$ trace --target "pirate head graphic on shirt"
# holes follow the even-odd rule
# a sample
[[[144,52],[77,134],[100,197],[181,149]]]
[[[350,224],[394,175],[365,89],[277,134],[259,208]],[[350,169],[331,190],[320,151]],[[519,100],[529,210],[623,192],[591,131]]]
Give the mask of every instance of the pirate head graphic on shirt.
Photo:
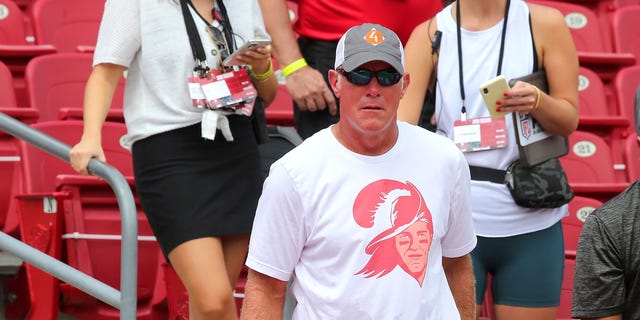
[[[377,234],[366,246],[365,253],[371,256],[367,264],[355,274],[362,274],[367,278],[374,277],[378,278],[390,273],[397,265],[417,281],[421,287],[425,277],[429,251],[431,247],[433,232],[432,217],[423,197],[416,187],[409,182],[382,179],[374,182],[364,187],[357,196],[353,208],[353,216],[357,224],[364,228],[375,230]]]

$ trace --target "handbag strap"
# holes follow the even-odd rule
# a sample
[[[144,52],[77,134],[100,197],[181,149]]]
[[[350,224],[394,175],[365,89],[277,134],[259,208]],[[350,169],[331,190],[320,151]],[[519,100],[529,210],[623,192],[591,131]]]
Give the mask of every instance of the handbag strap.
[[[201,39],[198,32],[194,21],[190,11],[189,10],[187,1],[190,2],[190,0],[180,0],[185,26],[187,31],[192,52],[194,59],[196,62],[196,67],[194,67],[194,72],[197,72],[201,77],[210,71],[210,69],[206,61],[206,55],[202,43]]]
[[[475,166],[469,166],[471,176],[471,180],[482,181],[488,181],[494,183],[504,184],[505,182],[506,170],[500,170],[491,168]]]

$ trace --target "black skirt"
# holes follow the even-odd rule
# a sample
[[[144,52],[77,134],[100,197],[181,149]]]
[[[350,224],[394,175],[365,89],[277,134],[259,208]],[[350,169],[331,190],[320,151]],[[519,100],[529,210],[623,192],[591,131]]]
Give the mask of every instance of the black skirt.
[[[261,164],[256,141],[249,118],[242,116],[229,116],[230,126],[235,141],[227,141],[219,130],[214,141],[201,138],[201,123],[159,134],[135,142],[132,149],[136,190],[145,213],[165,257],[177,246],[187,241],[199,238],[250,233],[262,185]]]

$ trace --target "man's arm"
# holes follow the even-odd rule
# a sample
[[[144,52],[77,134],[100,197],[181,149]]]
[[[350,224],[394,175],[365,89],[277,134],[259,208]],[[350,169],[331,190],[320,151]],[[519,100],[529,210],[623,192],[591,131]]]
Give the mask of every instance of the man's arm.
[[[475,312],[476,308],[475,297],[475,290],[471,259],[469,254],[455,258],[451,258],[443,257],[443,267],[451,290],[462,320],[471,320],[475,319]]]
[[[288,8],[285,0],[259,0],[263,15],[266,28],[272,39],[273,53],[281,68],[282,68],[298,60],[302,57],[291,23],[288,12]],[[290,74],[286,79],[286,83],[288,91],[300,110],[311,111],[323,110],[328,107],[331,114],[335,115],[337,112],[336,102],[321,73],[313,68],[306,66]]]
[[[284,306],[287,282],[281,281],[253,270],[249,269],[241,315],[240,320],[281,320]]]

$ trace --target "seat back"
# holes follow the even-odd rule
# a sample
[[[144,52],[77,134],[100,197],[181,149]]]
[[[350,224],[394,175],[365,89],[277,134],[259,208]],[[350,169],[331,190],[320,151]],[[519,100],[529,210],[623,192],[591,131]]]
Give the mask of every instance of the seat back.
[[[575,259],[565,259],[563,278],[561,290],[560,301],[557,312],[556,319],[572,319],[571,314],[572,301],[573,283],[573,278],[575,270]]]
[[[24,141],[20,141],[19,145],[22,162],[24,188],[23,192],[32,193],[50,192],[56,190],[56,177],[61,174],[76,174],[69,164],[51,155]],[[103,147],[108,163],[116,168],[125,176],[133,176],[131,155],[129,151],[120,146],[119,140],[126,132],[125,124],[119,123],[105,122],[102,132],[102,139]],[[67,121],[50,121],[35,123],[32,127],[68,145],[72,146],[80,141],[83,130],[83,122],[76,120]]]
[[[637,18],[640,17],[640,1],[635,5],[631,5],[616,9],[613,14],[612,21],[612,28],[614,48],[615,52],[624,53],[631,53],[635,55],[636,59],[636,64],[640,66],[640,20]]]
[[[602,81],[596,73],[591,70],[584,67],[579,67],[579,83],[578,87],[579,91],[579,116],[596,117],[606,117],[610,115],[607,106],[604,86]]]
[[[50,44],[55,46],[59,52],[74,52],[78,50],[78,46],[95,46],[97,38],[100,23],[104,9],[105,4],[105,0],[39,0],[34,2],[31,8],[31,17],[33,25],[35,40],[37,44]]]
[[[592,133],[577,130],[569,136],[569,153],[565,156],[560,158],[563,167],[566,172],[569,183],[616,183],[611,151],[609,147],[603,139]]]
[[[592,52],[602,53],[603,52],[613,52],[610,42],[609,31],[601,28],[598,17],[595,12],[584,6],[573,3],[558,1],[530,0],[528,2],[539,4],[558,9],[564,16],[572,36],[577,51]]]
[[[626,163],[628,181],[633,182],[640,178],[640,145],[637,138],[637,134],[632,134],[627,137],[625,142],[624,157],[625,165]]]
[[[57,120],[63,117],[63,111],[75,110],[79,118],[82,113],[84,94],[86,83],[92,71],[93,55],[86,53],[57,53],[34,58],[28,63],[25,73],[26,86],[30,105],[40,111],[40,121],[46,121]],[[123,77],[115,92],[112,103],[112,109],[122,109],[125,81]]]
[[[19,158],[15,143],[15,139],[10,135],[0,130],[0,177],[2,177],[2,183],[0,183],[0,230],[4,225],[8,214],[14,182],[14,176],[18,171],[18,166]],[[12,75],[6,65],[0,61],[0,112],[4,112],[4,108],[14,108],[16,104],[15,92],[14,92]],[[2,6],[2,0],[0,0],[0,6]]]
[[[576,196],[569,202],[568,207],[569,215],[562,219],[562,225],[564,237],[565,251],[576,251],[579,237],[582,228],[585,220],[591,212],[601,206],[602,202],[598,200],[581,196]]]
[[[295,126],[294,122],[293,101],[291,95],[290,95],[286,86],[286,80],[282,74],[281,69],[275,60],[273,59],[275,74],[278,78],[278,91],[275,99],[268,107],[265,111],[268,125],[281,126]]]
[[[13,77],[8,67],[0,60],[0,108],[5,107],[17,107],[15,92],[13,84]]]
[[[25,26],[25,21],[23,13],[15,2],[11,0],[0,0],[0,45],[23,45],[27,44],[27,34]]]
[[[614,83],[620,114],[632,122],[632,132],[636,127],[634,112],[636,92],[640,86],[640,65],[625,67],[618,72],[615,78]]]

